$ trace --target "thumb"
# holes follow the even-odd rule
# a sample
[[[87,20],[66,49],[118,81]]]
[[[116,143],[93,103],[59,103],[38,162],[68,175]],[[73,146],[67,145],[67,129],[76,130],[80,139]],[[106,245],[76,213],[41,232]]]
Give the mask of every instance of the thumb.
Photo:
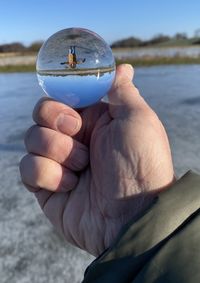
[[[110,115],[114,118],[118,118],[126,116],[133,112],[145,107],[149,107],[148,106],[144,100],[140,95],[138,90],[134,85],[132,82],[134,74],[134,70],[132,66],[128,64],[122,64],[117,67],[116,72],[116,77],[112,87],[109,93],[108,94]]]

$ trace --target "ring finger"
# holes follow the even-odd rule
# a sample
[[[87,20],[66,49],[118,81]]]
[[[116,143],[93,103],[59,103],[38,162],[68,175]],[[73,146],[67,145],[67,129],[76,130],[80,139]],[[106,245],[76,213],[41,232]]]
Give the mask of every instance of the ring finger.
[[[20,171],[22,180],[25,186],[33,188],[32,192],[33,191],[37,192],[41,188],[51,191],[56,192],[64,192],[74,189],[78,181],[78,178],[71,170],[67,169],[56,162],[50,159],[44,157],[38,156],[32,154],[28,154],[21,160],[20,165]]]

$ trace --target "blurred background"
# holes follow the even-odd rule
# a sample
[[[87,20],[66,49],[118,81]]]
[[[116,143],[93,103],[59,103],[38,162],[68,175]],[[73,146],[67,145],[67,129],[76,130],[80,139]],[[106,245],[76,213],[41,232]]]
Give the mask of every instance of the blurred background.
[[[115,56],[117,64],[125,62],[133,65],[135,69],[134,81],[143,96],[159,116],[167,130],[171,146],[176,173],[178,177],[190,169],[200,173],[200,24],[199,16],[200,4],[199,0],[165,1],[151,0],[99,1],[85,0],[70,1],[64,0],[51,1],[43,0],[23,0],[13,1],[1,1],[0,8],[0,164],[0,271],[2,283],[9,282],[25,283],[32,282],[43,283],[50,282],[81,282],[85,268],[94,259],[90,255],[66,243],[43,215],[34,197],[24,189],[20,180],[18,166],[20,160],[25,153],[23,142],[24,133],[32,123],[32,111],[36,102],[43,94],[38,84],[35,72],[35,64],[37,53],[42,43],[51,35],[61,29],[72,27],[83,27],[94,31],[104,38],[111,47]]]

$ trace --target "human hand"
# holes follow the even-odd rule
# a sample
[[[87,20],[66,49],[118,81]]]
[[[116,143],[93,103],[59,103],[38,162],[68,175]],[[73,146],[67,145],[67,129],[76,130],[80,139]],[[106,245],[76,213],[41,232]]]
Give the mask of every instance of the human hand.
[[[109,94],[109,104],[101,102],[78,112],[67,106],[55,101],[48,99],[40,101],[36,106],[33,114],[33,118],[36,124],[28,130],[25,140],[25,143],[28,153],[21,161],[20,168],[22,180],[27,188],[34,193],[43,211],[52,223],[65,237],[68,241],[96,256],[111,244],[117,235],[121,227],[147,207],[158,192],[166,188],[174,180],[174,173],[170,149],[167,136],[163,126],[157,116],[140,95],[132,83],[133,71],[130,66],[120,65],[117,70],[115,82]]]

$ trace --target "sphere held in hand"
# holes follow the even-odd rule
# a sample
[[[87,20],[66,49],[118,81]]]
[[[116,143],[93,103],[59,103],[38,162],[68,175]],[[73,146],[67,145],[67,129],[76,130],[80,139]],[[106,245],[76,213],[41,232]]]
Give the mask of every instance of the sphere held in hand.
[[[93,32],[82,28],[68,28],[60,31],[52,35],[42,46],[38,54],[37,62],[36,66],[39,83],[46,94],[51,97],[74,108],[82,108],[96,103],[102,99],[108,92],[112,85],[115,75],[115,61],[111,49],[107,44],[100,36]]]

